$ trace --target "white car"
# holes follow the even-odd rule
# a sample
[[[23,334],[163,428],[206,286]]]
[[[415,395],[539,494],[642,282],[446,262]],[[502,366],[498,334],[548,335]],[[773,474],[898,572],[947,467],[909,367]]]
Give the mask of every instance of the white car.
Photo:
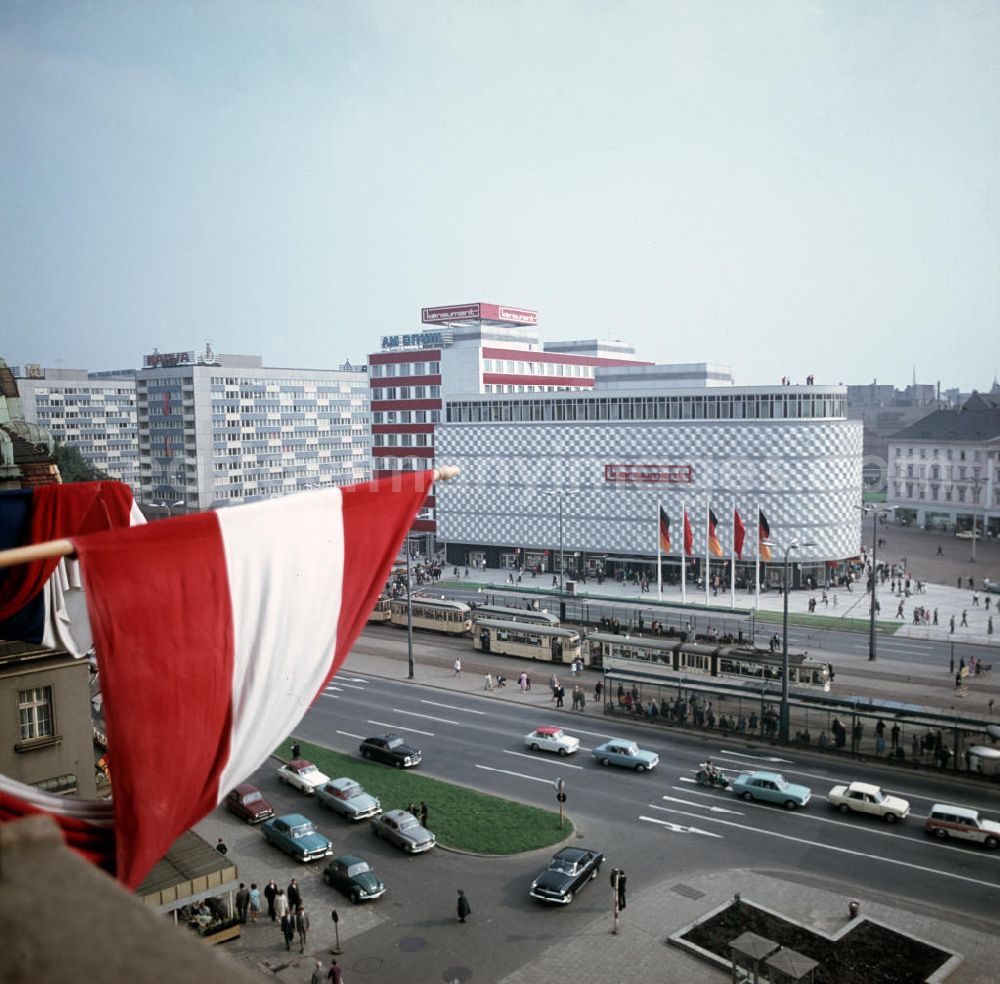
[[[861,782],[852,782],[848,784],[838,784],[831,789],[828,795],[828,801],[843,813],[856,812],[878,816],[890,823],[906,818],[910,811],[910,805],[907,800],[887,794],[878,786]]]
[[[579,749],[580,742],[578,738],[567,735],[561,728],[552,726],[543,726],[536,729],[525,737],[524,742],[527,747],[534,751],[542,750],[556,753],[562,756],[574,753]]]
[[[277,769],[278,776],[281,781],[298,789],[308,795],[313,795],[315,789],[330,781],[330,777],[323,773],[312,763],[307,760],[299,759],[294,759]]]

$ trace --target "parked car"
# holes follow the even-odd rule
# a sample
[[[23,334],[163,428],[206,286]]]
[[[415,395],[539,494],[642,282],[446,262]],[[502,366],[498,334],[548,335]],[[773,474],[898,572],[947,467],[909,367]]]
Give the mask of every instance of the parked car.
[[[380,898],[387,892],[384,883],[377,877],[367,861],[355,855],[345,855],[334,858],[323,871],[323,877],[327,884],[335,888],[351,899],[354,904]]]
[[[604,855],[596,851],[574,847],[567,847],[560,850],[551,860],[546,868],[533,880],[529,895],[534,898],[542,901],[565,905],[571,903],[577,892],[590,881],[596,878],[604,859]]]
[[[983,818],[979,812],[973,809],[945,804],[933,804],[925,824],[926,832],[941,839],[954,838],[984,845],[987,849],[996,850],[1000,845],[1000,823]]]
[[[359,783],[347,777],[341,777],[330,781],[315,789],[315,794],[317,801],[353,821],[369,818],[381,812],[380,800],[365,792]]]
[[[965,529],[956,531],[955,536],[956,538],[965,539],[973,539],[973,531],[970,529]],[[978,534],[976,538],[982,538],[982,534]]]
[[[655,767],[659,761],[658,755],[653,752],[641,749],[634,741],[621,739],[612,739],[594,748],[591,755],[604,766],[615,765],[632,768],[639,772],[645,772]]]
[[[308,795],[312,795],[316,787],[320,786],[329,781],[329,777],[318,769],[312,762],[302,759],[294,759],[278,768],[277,773],[280,780]]]
[[[241,784],[233,789],[227,796],[224,802],[227,809],[241,819],[251,824],[256,824],[274,816],[275,812],[272,806],[263,796],[260,790],[249,784]]]
[[[828,801],[843,813],[856,812],[878,816],[890,823],[907,818],[911,807],[907,800],[887,794],[878,786],[862,782],[850,782],[852,783],[835,785],[828,794]]]
[[[415,766],[420,763],[422,756],[420,751],[407,745],[402,738],[394,734],[385,734],[364,739],[360,746],[360,752],[363,758],[376,761],[399,768],[407,768]]]
[[[763,802],[778,803],[790,810],[807,805],[811,797],[811,790],[805,786],[788,783],[781,774],[769,771],[758,770],[738,775],[732,782],[731,787],[734,793],[747,801],[758,800]]]
[[[436,837],[431,831],[421,825],[418,819],[412,814],[403,810],[390,810],[370,820],[374,835],[385,839],[409,853],[420,853],[432,849],[436,843]]]
[[[993,582],[988,578],[984,578],[984,591],[993,594],[1000,594],[1000,582]]]
[[[568,735],[560,727],[548,726],[543,726],[537,728],[526,736],[524,740],[525,745],[534,751],[542,750],[556,753],[562,756],[574,753],[579,749],[580,742],[578,738]]]
[[[264,822],[261,827],[267,841],[280,849],[298,861],[307,862],[332,855],[333,851],[331,841],[316,831],[314,823],[302,814],[292,813],[273,818]]]

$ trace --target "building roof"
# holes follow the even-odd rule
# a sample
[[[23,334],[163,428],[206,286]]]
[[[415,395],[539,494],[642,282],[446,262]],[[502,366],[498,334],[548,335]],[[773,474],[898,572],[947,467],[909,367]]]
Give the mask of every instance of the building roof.
[[[891,435],[889,439],[893,441],[960,441],[981,443],[1000,439],[1000,399],[975,393],[960,408],[935,411],[913,424]]]

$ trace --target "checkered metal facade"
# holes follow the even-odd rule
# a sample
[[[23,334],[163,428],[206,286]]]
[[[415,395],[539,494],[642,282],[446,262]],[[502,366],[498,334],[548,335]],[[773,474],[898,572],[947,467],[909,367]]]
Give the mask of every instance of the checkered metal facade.
[[[708,503],[718,518],[718,537],[729,556],[735,506],[747,530],[743,560],[755,557],[757,507],[765,513],[777,551],[794,539],[817,544],[796,553],[796,560],[839,560],[857,555],[860,551],[862,423],[840,419],[795,419],[789,420],[446,423],[436,431],[436,461],[461,467],[460,478],[436,486],[439,535],[448,542],[558,550],[561,502],[564,551],[655,557],[657,544],[657,507],[661,504],[670,518],[673,553],[679,553],[683,538],[682,510],[686,507],[694,535],[694,555],[705,557]],[[607,479],[606,466],[690,465],[690,482],[615,482]],[[688,468],[662,469],[663,476],[687,476]]]

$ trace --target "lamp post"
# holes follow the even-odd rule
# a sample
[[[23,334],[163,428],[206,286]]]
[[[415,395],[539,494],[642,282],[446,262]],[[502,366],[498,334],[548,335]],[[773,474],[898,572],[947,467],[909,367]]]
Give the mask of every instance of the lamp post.
[[[972,526],[971,553],[970,562],[975,563],[976,561],[977,517],[977,509],[980,489],[983,483],[983,479],[977,474],[970,481],[973,496],[972,511]]]
[[[782,686],[779,725],[779,740],[787,743],[789,739],[789,686],[788,625],[788,598],[789,594],[788,565],[789,553],[802,547],[811,547],[817,545],[812,541],[801,544],[793,539],[785,548],[783,554],[783,588],[784,592],[783,617],[782,658]]]
[[[856,507],[865,515],[871,514],[873,523],[872,563],[869,637],[869,661],[876,661],[876,609],[877,603],[876,596],[878,580],[877,573],[877,524],[879,517],[887,515],[892,511],[894,507],[880,507],[876,505],[869,504]]]
[[[409,532],[406,533],[405,546],[407,591],[407,644],[408,666],[408,679],[414,679],[413,636],[412,611],[412,582],[410,564],[410,539]]]
[[[574,491],[558,490],[552,490],[545,493],[550,496],[558,497],[559,507],[559,544],[560,566],[560,595],[564,594],[565,577],[564,550],[563,521],[564,512],[563,503],[564,497],[578,494]]]

